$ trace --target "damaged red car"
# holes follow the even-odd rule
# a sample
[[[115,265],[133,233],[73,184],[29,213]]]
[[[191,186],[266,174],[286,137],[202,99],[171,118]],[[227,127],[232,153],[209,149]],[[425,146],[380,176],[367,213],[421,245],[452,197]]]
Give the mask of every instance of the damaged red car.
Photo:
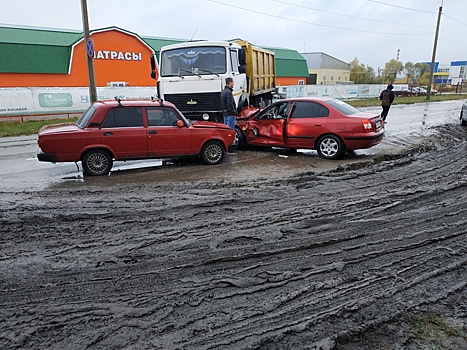
[[[321,157],[328,159],[335,159],[343,157],[346,151],[369,148],[380,143],[384,136],[384,129],[379,114],[362,112],[342,101],[331,98],[292,98],[279,101],[246,117],[240,115],[237,119],[236,127],[237,139],[237,148],[241,149],[247,146],[277,147],[293,149],[315,149]]]
[[[83,171],[85,175],[104,175],[109,173],[115,160],[126,160],[158,158],[198,157],[205,163],[211,165],[220,163],[223,159],[226,152],[235,139],[235,132],[226,125],[218,123],[187,120],[174,105],[168,102],[154,101],[119,101],[99,101],[92,104],[76,123],[61,124],[44,126],[39,132],[37,141],[40,149],[37,157],[39,161],[54,162],[82,162]]]

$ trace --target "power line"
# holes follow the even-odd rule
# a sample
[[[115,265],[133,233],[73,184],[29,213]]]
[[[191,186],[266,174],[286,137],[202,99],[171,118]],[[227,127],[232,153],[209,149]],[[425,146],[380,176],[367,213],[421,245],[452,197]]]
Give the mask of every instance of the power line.
[[[407,10],[409,10],[419,12],[423,12],[432,14],[436,14],[437,12],[423,10],[411,8],[400,6],[386,3],[379,1],[373,0],[369,0],[367,1],[373,2],[384,5],[389,6],[400,8]]]
[[[462,45],[467,46],[467,43],[458,41],[442,35],[439,35],[445,39],[455,42]]]
[[[321,12],[336,15],[341,16],[363,20],[371,21],[379,23],[384,23],[398,25],[415,27],[428,28],[432,28],[432,26],[427,26],[410,24],[391,22],[390,21],[378,20],[370,18],[366,18],[350,15],[333,12],[305,6],[300,5],[278,0],[272,0],[272,1],[292,6],[307,9]]]
[[[467,25],[467,24],[458,20],[443,13],[442,15],[448,18],[464,25]]]
[[[383,32],[379,32],[363,30],[347,28],[333,26],[304,21],[271,14],[246,8],[225,3],[218,1],[212,0],[208,0],[208,1],[222,5],[253,13],[259,14],[280,19],[285,20],[291,21],[299,23],[329,28],[343,30],[368,33],[373,34],[397,35],[412,36],[426,35],[430,35],[433,33],[409,33]]]

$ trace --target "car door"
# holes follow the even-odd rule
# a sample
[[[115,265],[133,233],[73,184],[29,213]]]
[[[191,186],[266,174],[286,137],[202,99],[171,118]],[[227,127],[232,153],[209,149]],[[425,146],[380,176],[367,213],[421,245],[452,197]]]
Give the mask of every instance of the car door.
[[[286,118],[287,109],[288,103],[279,102],[274,104],[262,111],[254,118],[246,122],[247,126],[246,139],[247,137],[247,143],[253,145],[276,146],[282,146],[284,142],[284,125]]]
[[[107,114],[100,130],[102,143],[106,145],[115,152],[116,158],[138,158],[147,156],[147,132],[143,122],[142,107],[122,107],[111,108]]]
[[[302,148],[312,148],[317,137],[322,133],[326,126],[327,119],[329,115],[329,109],[321,103],[313,101],[295,101],[287,119],[285,135],[285,144],[287,147]]]
[[[178,121],[183,120],[173,108],[167,107],[146,107],[146,112],[148,123],[148,128],[147,132],[148,136],[148,155],[153,157],[156,156],[169,156],[188,155],[193,153],[191,135],[192,129],[183,121],[183,127],[178,127]]]

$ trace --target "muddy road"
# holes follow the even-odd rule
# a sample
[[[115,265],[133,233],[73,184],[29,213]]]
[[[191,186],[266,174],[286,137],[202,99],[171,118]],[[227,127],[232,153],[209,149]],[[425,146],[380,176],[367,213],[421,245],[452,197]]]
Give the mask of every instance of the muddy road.
[[[399,151],[355,156],[324,169],[318,167],[296,168],[307,154],[270,158],[269,153],[262,156],[273,162],[296,160],[286,173],[256,170],[256,176],[226,176],[208,180],[177,181],[177,169],[184,173],[198,164],[167,167],[174,181],[130,182],[130,175],[157,174],[157,170],[124,174],[110,182],[113,176],[65,185],[61,183],[35,190],[4,188],[0,194],[0,349],[390,349],[419,349],[409,320],[422,312],[436,315],[450,322],[455,331],[450,338],[440,340],[441,348],[464,349],[466,344],[467,246],[467,130],[453,122],[433,129],[429,137],[406,143]]]

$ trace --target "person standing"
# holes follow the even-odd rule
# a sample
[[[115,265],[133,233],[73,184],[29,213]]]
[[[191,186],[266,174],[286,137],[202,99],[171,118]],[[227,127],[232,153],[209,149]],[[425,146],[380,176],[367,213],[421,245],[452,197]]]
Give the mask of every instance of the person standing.
[[[385,125],[386,120],[391,104],[392,104],[395,97],[395,95],[393,91],[392,91],[394,87],[392,84],[389,84],[386,89],[382,91],[379,98],[382,102],[382,111],[381,115],[382,121]]]
[[[237,111],[234,98],[232,93],[234,85],[234,80],[230,77],[226,77],[226,85],[224,89],[221,93],[221,101],[223,112],[224,123],[233,129],[235,129],[235,126]]]

